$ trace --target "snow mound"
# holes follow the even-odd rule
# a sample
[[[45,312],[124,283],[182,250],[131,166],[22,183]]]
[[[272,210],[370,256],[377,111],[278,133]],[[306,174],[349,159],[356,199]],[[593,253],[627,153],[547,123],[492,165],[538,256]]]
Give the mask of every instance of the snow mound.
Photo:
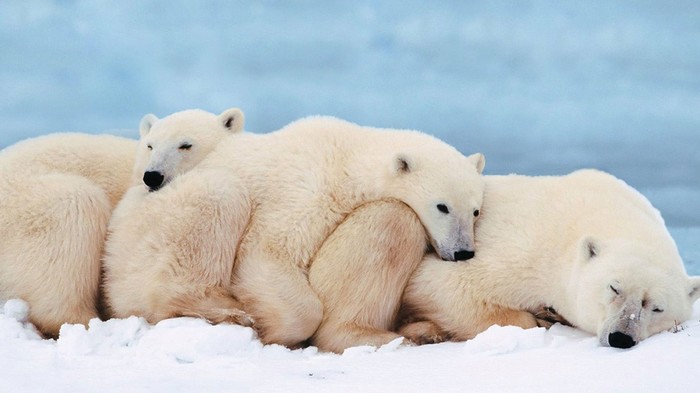
[[[0,347],[13,341],[20,340],[40,340],[41,336],[31,323],[27,322],[29,314],[29,305],[25,301],[18,299],[11,299],[6,302],[1,309],[0,316]]]
[[[464,342],[465,353],[476,355],[480,354],[487,355],[501,355],[511,353],[551,347],[560,347],[580,343],[588,347],[594,347],[598,344],[596,339],[590,335],[579,330],[559,324],[556,324],[549,329],[541,328],[524,329],[514,326],[502,326],[494,325],[478,335],[474,339]]]
[[[27,322],[29,315],[29,304],[23,300],[19,299],[9,299],[5,304],[3,308],[4,314],[6,316],[9,318],[13,318],[19,322]]]
[[[202,359],[220,356],[232,356],[255,355],[259,354],[263,346],[256,338],[254,331],[250,328],[233,325],[212,325],[202,320],[191,318],[177,318],[160,322],[147,332],[137,345],[137,352],[148,356],[162,356],[171,358],[178,362],[185,363],[195,362]]]
[[[234,325],[212,325],[203,320],[192,318],[177,318],[165,320],[151,327],[143,318],[130,317],[125,319],[113,319],[106,321],[95,319],[91,320],[87,329],[83,326],[66,324],[62,326],[57,344],[58,351],[65,355],[107,354],[115,352],[132,352],[137,355],[146,357],[168,359],[182,363],[190,363],[206,358],[227,355],[239,355],[260,353],[263,345],[257,340],[252,329]]]

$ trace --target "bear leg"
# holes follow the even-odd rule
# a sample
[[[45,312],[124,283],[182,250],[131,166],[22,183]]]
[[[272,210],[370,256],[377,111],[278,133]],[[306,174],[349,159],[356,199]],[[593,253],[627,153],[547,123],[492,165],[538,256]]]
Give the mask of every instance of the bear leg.
[[[324,309],[323,320],[310,341],[322,350],[340,352],[349,347],[361,345],[381,346],[401,336],[389,330],[394,328],[402,294],[410,276],[424,255],[427,245],[427,237],[421,222],[409,207],[398,201],[376,201],[361,206],[348,216],[326,240],[312,261],[309,274],[309,281],[323,303]]]
[[[245,258],[238,260],[236,264],[233,291],[255,321],[255,328],[261,341],[266,344],[274,343],[290,347],[297,347],[311,336],[317,328],[322,318],[323,308],[319,299],[309,285],[307,276],[302,269],[274,257],[272,252],[266,252],[264,246],[260,245],[247,253]]]
[[[436,324],[430,321],[420,321],[406,324],[399,329],[399,334],[406,338],[410,343],[418,345],[441,343],[450,340],[449,334],[445,332]]]
[[[526,329],[541,326],[538,319],[531,313],[527,311],[512,309],[492,304],[482,303],[481,306],[475,306],[479,312],[473,312],[473,317],[469,319],[469,323],[465,325],[461,325],[460,329],[451,332],[440,327],[437,323],[428,320],[413,322],[408,322],[399,328],[399,333],[412,343],[418,345],[439,343],[446,341],[465,341],[473,338],[493,325],[506,326],[516,326]]]
[[[226,323],[231,323],[253,328],[254,324],[252,317],[242,310],[242,305],[229,292],[222,288],[212,288],[206,290],[199,296],[194,296],[191,294],[170,300],[172,312],[168,317],[188,317],[203,318],[213,324]]]
[[[494,304],[487,303],[479,315],[479,320],[474,322],[476,328],[471,337],[461,338],[459,339],[469,339],[486,330],[492,325],[507,326],[517,326],[526,329],[537,327],[539,326],[538,321],[535,316],[529,311],[514,309]]]

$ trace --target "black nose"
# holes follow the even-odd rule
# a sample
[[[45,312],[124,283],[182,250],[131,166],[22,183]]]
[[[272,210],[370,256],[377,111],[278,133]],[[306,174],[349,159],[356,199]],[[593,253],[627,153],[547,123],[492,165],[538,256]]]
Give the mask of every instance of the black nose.
[[[609,334],[608,338],[608,342],[611,347],[620,348],[627,349],[625,348],[630,348],[636,344],[632,337],[624,333],[617,331],[619,332],[614,332]]]
[[[150,190],[154,191],[159,189],[163,184],[164,176],[160,172],[154,171],[148,171],[144,173],[143,182],[148,186]]]
[[[475,252],[474,251],[464,250],[459,250],[454,253],[454,257],[455,261],[461,261],[468,260],[474,257],[475,256]]]

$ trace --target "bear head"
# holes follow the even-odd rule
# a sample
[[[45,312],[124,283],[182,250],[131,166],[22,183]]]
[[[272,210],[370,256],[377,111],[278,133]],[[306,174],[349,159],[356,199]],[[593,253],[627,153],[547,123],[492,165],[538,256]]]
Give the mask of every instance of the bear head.
[[[389,181],[390,196],[402,201],[413,209],[423,224],[432,246],[441,259],[449,261],[462,261],[470,259],[475,256],[474,241],[474,223],[479,218],[485,184],[482,175],[486,159],[480,152],[467,157],[456,151],[440,149],[443,154],[432,156],[408,149],[393,156],[393,160],[390,166]]]
[[[239,108],[232,108],[225,111],[218,116],[202,110],[188,110],[175,113],[162,119],[150,114],[143,117],[140,123],[140,141],[134,169],[134,182],[143,181],[150,191],[156,191],[165,185],[176,176],[186,172],[198,164],[227,136],[241,132],[244,125],[244,114]]]
[[[576,248],[576,267],[572,276],[570,288],[574,307],[573,312],[565,316],[574,325],[591,332],[596,332],[601,345],[628,349],[650,336],[663,331],[677,329],[679,324],[691,316],[693,303],[700,297],[700,277],[687,277],[678,252],[667,247],[653,248],[628,239],[599,239],[587,236],[580,240]]]

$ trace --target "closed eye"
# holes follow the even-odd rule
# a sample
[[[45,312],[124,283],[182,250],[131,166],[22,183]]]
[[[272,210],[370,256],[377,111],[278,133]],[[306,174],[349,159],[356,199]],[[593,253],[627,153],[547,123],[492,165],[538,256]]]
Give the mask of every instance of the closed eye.
[[[180,151],[181,150],[190,150],[192,147],[193,146],[189,143],[184,143],[179,146]]]
[[[658,307],[656,307],[651,310],[656,313],[660,313],[664,312],[664,310]]]
[[[152,150],[153,149],[152,145],[148,144],[147,147],[148,150]]]
[[[620,293],[620,291],[611,285],[608,287],[617,295],[621,294]]]

